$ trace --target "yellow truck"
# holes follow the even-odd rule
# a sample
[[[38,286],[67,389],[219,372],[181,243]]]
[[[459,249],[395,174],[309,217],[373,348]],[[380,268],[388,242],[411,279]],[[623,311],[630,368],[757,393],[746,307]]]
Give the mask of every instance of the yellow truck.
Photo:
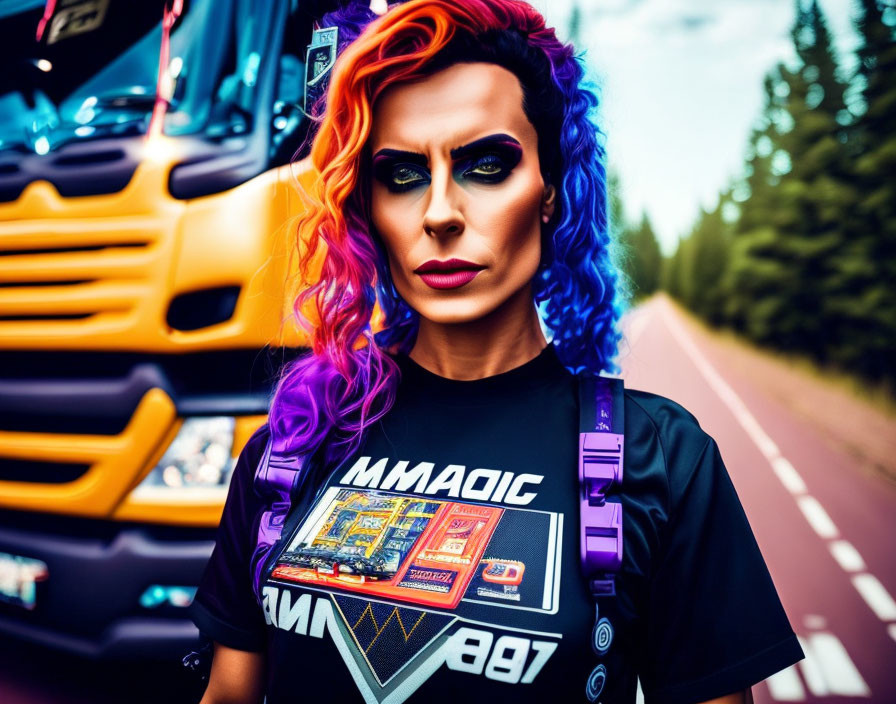
[[[279,365],[306,342],[290,323],[283,289],[291,263],[290,222],[301,206],[295,183],[307,177],[291,160],[305,140],[309,122],[302,108],[304,65],[314,19],[297,0],[49,0],[0,0],[0,343],[0,632],[94,657],[184,655],[197,633],[184,614],[211,549],[235,456],[264,419]]]

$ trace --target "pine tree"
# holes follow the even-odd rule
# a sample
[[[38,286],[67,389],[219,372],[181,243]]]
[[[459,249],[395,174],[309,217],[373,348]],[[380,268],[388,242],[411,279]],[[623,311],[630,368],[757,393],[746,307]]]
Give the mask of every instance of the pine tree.
[[[882,139],[890,138],[896,134],[896,64],[896,45],[894,41],[894,26],[893,21],[896,11],[890,2],[891,19],[889,24],[885,22],[881,3],[876,0],[856,0],[860,11],[855,20],[856,30],[862,39],[857,51],[858,63],[856,74],[862,85],[862,98],[866,108],[859,121],[858,144],[865,153]]]
[[[888,19],[881,3],[874,0],[859,0],[855,25],[862,42],[857,50],[858,62],[855,79],[859,86],[864,109],[855,123],[851,133],[850,150],[854,165],[854,178],[860,194],[854,216],[850,222],[849,242],[837,260],[840,287],[850,293],[835,302],[845,343],[838,349],[837,360],[872,379],[886,379],[896,388],[896,356],[893,351],[896,334],[896,291],[893,286],[896,276],[896,44],[893,25],[896,11],[890,2]]]
[[[799,0],[797,18],[792,34],[800,64],[798,70],[786,73],[790,91],[788,105],[794,127],[782,137],[793,168],[782,180],[783,211],[788,217],[781,230],[782,248],[797,285],[789,286],[789,305],[782,312],[778,328],[787,347],[805,352],[825,363],[844,342],[838,330],[837,300],[845,294],[838,282],[837,259],[848,240],[846,223],[858,198],[857,188],[850,182],[846,137],[851,118],[845,103],[846,84],[841,80],[830,35],[822,12],[816,0],[803,9]]]
[[[612,243],[611,256],[621,276],[617,284],[622,299],[628,300],[637,293],[629,275],[632,253],[628,241],[628,231],[629,227],[622,199],[622,187],[618,173],[615,169],[609,168],[607,178],[608,214],[610,235]]]
[[[569,41],[573,43],[574,46],[579,46],[581,37],[582,17],[581,9],[577,1],[573,5],[569,21]]]
[[[612,236],[617,239],[620,239],[627,228],[626,216],[622,199],[622,188],[619,176],[615,169],[609,168],[607,178],[607,185],[609,220],[609,225]]]
[[[728,254],[726,271],[720,285],[724,319],[733,327],[760,343],[782,345],[783,332],[778,323],[789,304],[793,275],[786,264],[788,255],[782,243],[782,231],[796,224],[783,207],[781,181],[791,169],[789,152],[783,147],[784,135],[794,127],[787,104],[790,99],[789,74],[784,66],[779,64],[764,77],[765,103],[762,114],[750,137],[744,179],[729,195],[730,200],[739,202],[739,216],[733,228]]]
[[[843,296],[839,259],[849,242],[849,223],[859,195],[852,181],[848,146],[852,117],[846,105],[847,84],[841,77],[826,20],[816,0],[796,0],[796,18],[791,33],[799,63],[792,69],[780,63],[765,79],[766,103],[761,120],[751,136],[745,180],[741,185],[741,214],[733,237],[726,281],[726,311],[729,321],[757,341],[787,350],[803,352],[822,362],[833,358],[845,342],[839,330],[838,308]]]
[[[640,223],[636,227],[627,229],[624,237],[628,252],[628,264],[627,273],[632,283],[634,296],[638,298],[648,296],[659,289],[662,263],[662,257],[656,237],[647,214],[643,213]]]
[[[679,239],[675,253],[664,262],[664,267],[661,278],[664,289],[677,299],[688,308],[694,308],[696,297],[696,289],[694,281],[694,241],[691,234]]]
[[[784,95],[784,117],[774,139],[788,158],[774,154],[771,164],[781,162],[780,181],[768,180],[777,192],[757,209],[762,218],[754,222],[748,239],[738,242],[735,251],[735,281],[744,279],[743,273],[756,274],[747,298],[753,298],[748,311],[738,311],[746,316],[746,330],[757,339],[787,350],[804,352],[822,362],[831,357],[831,349],[839,343],[832,329],[833,311],[830,305],[838,294],[834,285],[835,258],[847,239],[842,225],[859,194],[848,179],[847,128],[850,120],[844,97],[847,85],[841,80],[827,24],[816,0],[803,7],[803,0],[797,0],[795,21],[791,34],[800,64],[793,70],[779,64],[774,95]],[[753,262],[746,272],[742,271],[743,261]]]
[[[682,253],[681,240],[679,240],[674,253],[670,256],[663,259],[661,274],[661,287],[670,295],[682,301],[682,292],[679,284],[681,267]]]
[[[724,317],[724,281],[728,263],[731,234],[731,226],[723,219],[723,210],[726,203],[730,201],[730,193],[723,193],[714,210],[706,211],[701,209],[697,222],[689,238],[689,243],[693,281],[690,305],[693,310],[714,325],[722,324]]]

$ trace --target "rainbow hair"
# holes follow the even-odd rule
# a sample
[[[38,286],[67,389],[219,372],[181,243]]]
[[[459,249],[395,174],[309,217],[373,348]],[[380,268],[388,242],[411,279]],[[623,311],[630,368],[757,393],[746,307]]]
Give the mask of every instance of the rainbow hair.
[[[562,123],[556,128],[559,156],[552,180],[558,191],[558,209],[543,235],[547,252],[533,282],[534,299],[562,362],[571,371],[618,371],[614,361],[620,336],[617,325],[622,303],[617,284],[618,272],[611,259],[607,209],[605,157],[600,131],[591,120],[598,98],[584,84],[584,70],[571,45],[563,45],[533,7],[518,0],[410,0],[372,21],[338,58],[310,155],[320,177],[305,196],[307,208],[297,224],[304,288],[295,299],[294,312],[311,337],[311,352],[286,366],[277,388],[268,420],[275,454],[316,458],[315,466],[333,468],[359,448],[365,431],[392,407],[398,382],[398,367],[386,352],[410,351],[416,337],[419,317],[398,294],[392,282],[387,260],[369,218],[369,181],[363,154],[371,129],[373,103],[388,86],[429,76],[450,43],[511,31],[523,38],[528,49],[541,52],[549,64],[551,88],[562,103]],[[381,331],[373,335],[372,319],[376,302],[382,313]]]

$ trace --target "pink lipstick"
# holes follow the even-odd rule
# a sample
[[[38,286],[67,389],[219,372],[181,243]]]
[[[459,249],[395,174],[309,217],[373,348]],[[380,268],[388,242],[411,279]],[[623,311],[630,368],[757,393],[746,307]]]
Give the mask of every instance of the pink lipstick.
[[[458,288],[468,283],[485,267],[462,259],[453,258],[446,261],[430,260],[414,270],[429,287],[436,289],[451,289]]]

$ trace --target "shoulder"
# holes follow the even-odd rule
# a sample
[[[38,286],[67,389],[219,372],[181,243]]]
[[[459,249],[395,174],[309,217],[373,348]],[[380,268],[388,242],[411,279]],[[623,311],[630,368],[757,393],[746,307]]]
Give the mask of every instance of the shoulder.
[[[233,468],[222,513],[218,536],[218,542],[221,550],[243,555],[250,549],[250,539],[256,532],[257,519],[264,507],[264,502],[255,489],[255,478],[256,470],[263,455],[270,434],[266,423],[251,435],[242,448]]]
[[[255,494],[251,491],[256,471],[262,458],[271,435],[269,424],[266,422],[255,430],[245,443],[239,454],[235,464],[231,480],[231,487],[234,491],[238,491],[242,496],[248,499]]]
[[[636,389],[624,388],[626,433],[634,430],[654,433],[665,440],[679,441],[693,437],[709,437],[702,429],[695,415],[679,403],[662,395]]]
[[[625,389],[625,447],[626,469],[649,465],[662,471],[668,484],[669,498],[673,500],[682,493],[693,477],[695,470],[703,457],[714,448],[714,439],[703,430],[694,414],[674,400],[657,394],[635,389]]]

